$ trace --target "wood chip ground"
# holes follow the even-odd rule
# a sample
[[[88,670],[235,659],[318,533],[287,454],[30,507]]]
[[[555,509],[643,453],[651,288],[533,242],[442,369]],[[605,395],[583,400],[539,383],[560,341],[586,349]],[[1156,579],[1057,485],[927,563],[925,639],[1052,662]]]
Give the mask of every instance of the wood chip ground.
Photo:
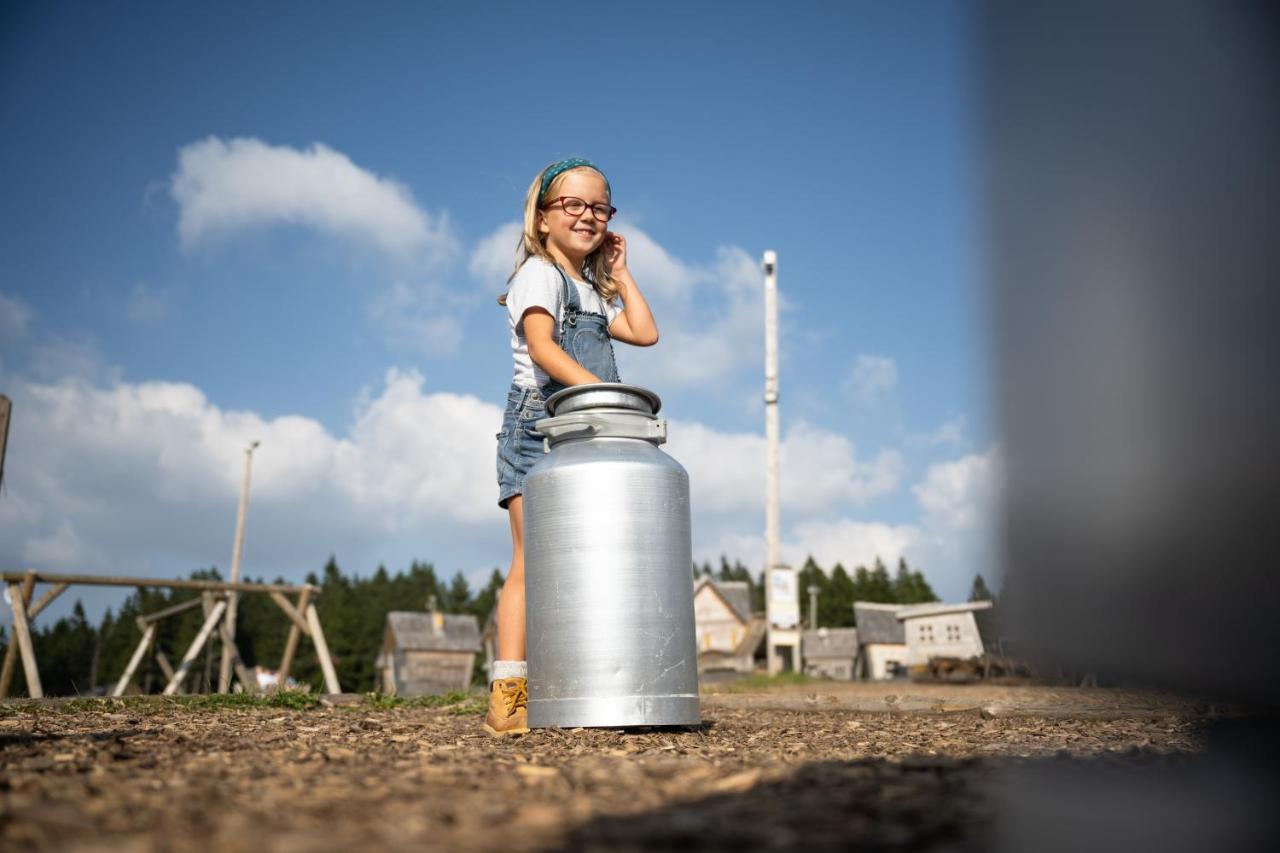
[[[0,847],[11,850],[110,851],[516,850],[767,849],[983,849],[997,808],[989,782],[1005,766],[1039,762],[1107,762],[1118,769],[1186,761],[1202,747],[1204,709],[1163,697],[1121,692],[996,693],[943,687],[904,693],[804,689],[707,696],[700,730],[545,730],[499,741],[482,734],[479,714],[439,709],[377,709],[364,702],[300,711],[270,709],[196,710],[162,704],[142,707],[105,701],[92,710],[18,704],[0,705]]]

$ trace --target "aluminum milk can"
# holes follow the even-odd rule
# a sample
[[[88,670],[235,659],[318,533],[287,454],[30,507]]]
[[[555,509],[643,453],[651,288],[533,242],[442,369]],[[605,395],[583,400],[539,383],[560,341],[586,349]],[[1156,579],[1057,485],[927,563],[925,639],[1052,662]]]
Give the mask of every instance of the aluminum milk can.
[[[618,382],[573,386],[551,396],[546,403],[548,418],[536,422],[550,452],[529,471],[524,484],[527,650],[529,683],[528,714],[530,727],[699,725],[700,717],[691,569],[692,565],[688,476],[683,467],[657,447],[666,440],[666,421],[655,417],[661,403],[654,393]]]

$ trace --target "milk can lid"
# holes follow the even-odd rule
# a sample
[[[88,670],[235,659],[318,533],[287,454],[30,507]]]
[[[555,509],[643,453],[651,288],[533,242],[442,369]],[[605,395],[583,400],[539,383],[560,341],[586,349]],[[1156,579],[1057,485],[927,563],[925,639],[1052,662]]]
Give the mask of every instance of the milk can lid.
[[[549,416],[562,415],[578,411],[603,408],[614,409],[628,409],[652,415],[657,413],[661,406],[661,399],[654,393],[641,387],[619,383],[593,383],[568,387],[554,394],[546,400],[545,409]]]

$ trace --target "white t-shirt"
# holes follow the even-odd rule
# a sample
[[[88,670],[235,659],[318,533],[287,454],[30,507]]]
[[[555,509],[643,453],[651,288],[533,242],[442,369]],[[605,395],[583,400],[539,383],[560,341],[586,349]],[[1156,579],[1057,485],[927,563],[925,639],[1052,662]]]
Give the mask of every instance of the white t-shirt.
[[[523,315],[530,307],[541,307],[554,317],[553,339],[558,342],[559,327],[564,315],[564,307],[561,303],[563,279],[555,266],[536,256],[528,259],[512,279],[506,301],[511,331],[511,342],[514,364],[514,384],[520,387],[540,387],[549,381],[548,375],[534,363],[529,355],[523,325]],[[577,287],[577,294],[582,311],[605,315],[610,325],[622,310],[621,300],[616,298],[613,305],[605,305],[592,286],[584,281],[570,278],[570,285]]]

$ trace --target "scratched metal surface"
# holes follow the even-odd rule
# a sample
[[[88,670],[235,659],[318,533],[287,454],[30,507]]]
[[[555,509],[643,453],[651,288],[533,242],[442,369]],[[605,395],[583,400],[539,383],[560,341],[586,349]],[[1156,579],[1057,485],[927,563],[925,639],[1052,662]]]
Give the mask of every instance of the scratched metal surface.
[[[691,572],[692,565],[688,476],[683,467],[648,440],[611,436],[607,426],[590,436],[567,436],[555,442],[546,456],[525,480],[525,543],[530,725],[536,727],[696,725],[700,722]],[[614,411],[600,414],[617,423],[619,432],[634,432],[634,418],[653,420],[653,415],[618,411],[616,400],[601,401]]]

